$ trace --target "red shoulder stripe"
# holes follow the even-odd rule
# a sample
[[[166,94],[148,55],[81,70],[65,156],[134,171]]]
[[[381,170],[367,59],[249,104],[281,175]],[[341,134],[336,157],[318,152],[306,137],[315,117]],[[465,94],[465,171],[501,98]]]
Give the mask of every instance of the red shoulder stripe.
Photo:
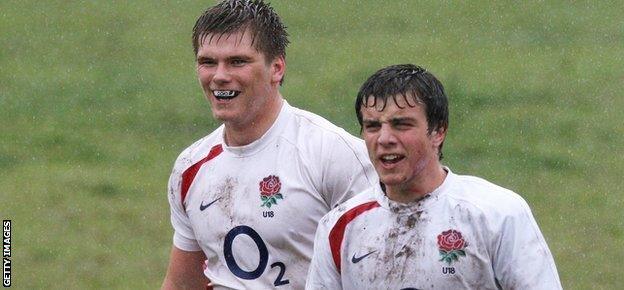
[[[191,166],[184,171],[182,175],[181,194],[181,203],[184,208],[184,201],[190,187],[197,173],[203,164],[209,161],[217,156],[224,151],[223,150],[221,143],[212,147],[207,156]]]
[[[334,226],[331,230],[329,234],[329,241],[333,259],[337,269],[340,274],[341,271],[341,254],[340,252],[342,243],[347,225],[358,216],[363,213],[371,209],[377,208],[381,206],[376,201],[372,201],[357,206],[344,213],[338,220]]]

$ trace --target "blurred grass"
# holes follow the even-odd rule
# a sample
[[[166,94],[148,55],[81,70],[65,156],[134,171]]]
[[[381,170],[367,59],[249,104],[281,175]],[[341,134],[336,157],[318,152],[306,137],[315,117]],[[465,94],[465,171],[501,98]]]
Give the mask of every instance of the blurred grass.
[[[618,173],[624,171],[624,97],[624,20],[617,9],[624,2],[504,1],[453,1],[425,2],[417,1],[276,1],[272,3],[289,27],[292,44],[288,51],[288,71],[282,92],[291,104],[319,113],[357,135],[358,129],[351,105],[359,87],[368,76],[384,65],[412,62],[426,67],[443,81],[451,101],[451,125],[445,148],[445,162],[457,173],[479,175],[518,192],[529,202],[555,257],[565,289],[624,289],[619,262],[624,259],[623,185]],[[160,286],[166,267],[172,237],[165,191],[169,170],[178,152],[216,127],[195,77],[190,32],[196,18],[210,2],[91,1],[1,1],[0,6],[0,196],[0,216],[14,220],[13,285],[17,289],[154,289]]]

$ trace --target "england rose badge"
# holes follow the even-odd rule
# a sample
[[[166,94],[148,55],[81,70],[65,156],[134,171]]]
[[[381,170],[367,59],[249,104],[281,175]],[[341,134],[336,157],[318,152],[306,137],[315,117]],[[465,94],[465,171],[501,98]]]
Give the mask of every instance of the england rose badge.
[[[450,265],[454,261],[458,261],[459,256],[465,256],[465,248],[467,247],[467,243],[464,239],[460,231],[449,229],[451,230],[444,231],[437,236],[437,241],[441,258],[439,261],[444,261]]]
[[[283,195],[280,192],[281,187],[281,183],[279,177],[274,175],[269,176],[264,178],[259,184],[260,193],[260,197],[262,202],[261,206],[265,206],[269,208],[273,205],[277,205],[277,199],[283,199]]]

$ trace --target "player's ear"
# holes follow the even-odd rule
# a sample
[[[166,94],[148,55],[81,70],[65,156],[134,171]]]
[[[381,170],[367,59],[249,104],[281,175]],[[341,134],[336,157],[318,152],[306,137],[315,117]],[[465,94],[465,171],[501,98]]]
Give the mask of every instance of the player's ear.
[[[446,136],[447,130],[445,127],[440,127],[438,128],[433,130],[429,135],[429,137],[432,142],[432,146],[437,147],[444,142]]]
[[[284,56],[276,56],[272,62],[271,61],[271,66],[272,82],[280,84],[284,76],[285,72],[286,65]]]

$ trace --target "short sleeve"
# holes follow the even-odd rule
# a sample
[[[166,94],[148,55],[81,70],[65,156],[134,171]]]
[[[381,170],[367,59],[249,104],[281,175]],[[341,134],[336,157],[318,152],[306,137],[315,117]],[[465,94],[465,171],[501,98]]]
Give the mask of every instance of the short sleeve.
[[[527,203],[518,196],[519,204],[503,221],[501,230],[496,242],[498,246],[493,260],[495,276],[503,289],[562,289],[553,257],[533,216]]]
[[[329,241],[329,229],[326,225],[330,214],[327,214],[320,222],[315,237],[313,257],[310,265],[305,289],[309,290],[326,289],[342,289],[340,275],[337,270],[332,257]]]
[[[170,206],[171,216],[171,222],[174,229],[173,244],[179,249],[186,251],[200,251],[201,249],[195,239],[195,235],[188,217],[184,208],[182,199],[181,198],[181,173],[175,165],[173,171],[169,179],[168,186],[168,198]]]
[[[357,194],[368,190],[372,187],[379,186],[379,181],[376,173],[369,159],[363,140],[350,136],[343,136],[331,142],[325,142],[324,146],[325,156],[323,163],[323,179],[322,184],[325,197],[331,209]]]

